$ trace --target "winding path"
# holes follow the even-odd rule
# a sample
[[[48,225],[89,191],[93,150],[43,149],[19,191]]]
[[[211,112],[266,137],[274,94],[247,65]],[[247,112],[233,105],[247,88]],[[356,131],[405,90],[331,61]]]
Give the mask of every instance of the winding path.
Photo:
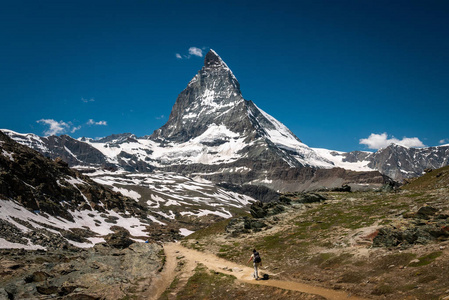
[[[152,288],[149,294],[151,299],[157,300],[165,290],[169,287],[175,276],[179,274],[180,281],[186,282],[191,275],[193,275],[194,270],[198,263],[201,263],[211,270],[226,274],[235,276],[239,281],[247,283],[275,287],[283,289],[297,291],[305,293],[319,295],[331,300],[362,300],[362,298],[350,295],[346,292],[323,288],[297,282],[274,280],[261,280],[257,281],[252,278],[253,268],[241,265],[225,260],[214,255],[186,248],[179,243],[168,243],[164,245],[166,257],[166,262],[160,277],[156,279],[152,282]],[[177,260],[182,259],[185,263],[182,270],[177,270]]]

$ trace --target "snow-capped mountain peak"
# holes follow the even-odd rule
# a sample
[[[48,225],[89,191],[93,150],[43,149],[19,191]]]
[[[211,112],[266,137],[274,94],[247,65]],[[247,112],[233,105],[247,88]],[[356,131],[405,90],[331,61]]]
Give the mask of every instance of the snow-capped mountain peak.
[[[180,94],[177,99],[169,118],[168,122],[152,135],[151,139],[156,141],[160,140],[177,144],[183,144],[189,141],[198,141],[203,135],[207,134],[209,140],[216,133],[213,144],[228,144],[236,139],[243,138],[246,142],[246,146],[257,141],[278,154],[274,155],[291,166],[333,167],[333,163],[321,157],[294,135],[287,127],[265,112],[260,109],[251,101],[245,100],[242,96],[239,83],[227,65],[213,49],[206,54],[203,67]],[[251,154],[242,152],[242,143],[238,143],[239,147],[230,147],[227,152],[230,156],[242,158]],[[228,138],[224,140],[222,132],[228,132]],[[249,147],[244,151],[250,151]]]

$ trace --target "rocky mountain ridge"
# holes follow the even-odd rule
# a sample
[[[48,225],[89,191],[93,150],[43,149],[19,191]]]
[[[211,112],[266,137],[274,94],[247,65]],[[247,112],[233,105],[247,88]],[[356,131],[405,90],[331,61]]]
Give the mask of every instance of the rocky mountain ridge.
[[[158,168],[158,161],[152,158],[153,149],[150,142],[145,138],[139,138],[130,133],[113,135],[97,140],[84,138],[74,139],[67,135],[43,137],[32,134],[22,134],[10,130],[2,129],[3,132],[18,142],[32,148],[53,159],[59,157],[71,166],[85,171],[91,168],[102,168],[108,170],[117,170],[121,169],[131,172],[150,172]],[[449,164],[449,145],[419,148],[410,148],[393,144],[376,152],[360,151],[345,152],[323,149],[311,148],[331,162],[336,167],[354,171],[377,171],[399,182],[405,179],[419,176],[423,174],[425,169],[436,169]],[[111,149],[116,152],[111,154]],[[202,142],[207,145],[207,141]]]
[[[377,170],[381,173],[391,178],[396,181],[401,182],[405,179],[409,178],[418,177],[424,174],[426,169],[437,169],[449,165],[449,145],[445,145],[432,147],[416,148],[407,147],[395,144],[392,144],[375,152],[351,151],[353,152],[341,152],[323,149],[314,149],[330,160],[336,165],[349,168],[363,170]]]

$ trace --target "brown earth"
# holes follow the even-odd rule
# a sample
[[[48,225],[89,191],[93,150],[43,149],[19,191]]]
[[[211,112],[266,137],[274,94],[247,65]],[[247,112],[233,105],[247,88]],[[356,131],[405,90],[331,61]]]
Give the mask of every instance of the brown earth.
[[[167,262],[159,280],[154,287],[154,295],[149,299],[158,299],[177,276],[181,278],[183,282],[177,286],[181,286],[171,294],[175,296],[182,291],[183,284],[185,285],[187,279],[191,277],[194,273],[194,269],[198,264],[202,264],[210,270],[221,273],[234,276],[238,282],[272,287],[286,290],[297,291],[302,293],[321,296],[327,299],[364,299],[362,298],[353,296],[343,291],[332,290],[298,282],[278,280],[274,279],[264,280],[254,280],[253,275],[254,269],[246,265],[234,263],[216,256],[210,253],[206,253],[184,247],[178,243],[169,243],[164,245],[164,249],[167,257]],[[276,274],[274,274],[265,268],[262,268],[260,275],[269,274],[271,278],[276,278]],[[177,269],[177,265],[176,260],[183,260],[183,268]]]

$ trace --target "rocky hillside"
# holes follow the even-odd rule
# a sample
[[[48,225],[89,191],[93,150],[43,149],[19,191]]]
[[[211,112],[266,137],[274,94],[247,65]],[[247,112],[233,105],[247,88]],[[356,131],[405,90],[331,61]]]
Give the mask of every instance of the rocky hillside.
[[[113,191],[95,182],[88,177],[68,167],[67,163],[60,159],[52,160],[29,148],[14,141],[0,131],[0,204],[1,208],[0,219],[2,227],[0,238],[11,247],[35,248],[79,246],[84,247],[93,243],[99,237],[111,232],[110,228],[117,223],[128,229],[136,236],[146,236],[145,210],[135,200]]]
[[[96,183],[86,176],[73,169],[69,168],[67,163],[60,158],[53,160],[47,158],[29,148],[15,142],[0,131],[0,139],[2,155],[0,155],[0,166],[2,171],[0,179],[0,196],[4,199],[15,200],[31,211],[39,211],[71,221],[74,217],[66,211],[84,207],[102,211],[113,210],[123,213],[127,212],[131,215],[136,215],[142,212],[142,208],[133,200],[110,190]]]
[[[443,189],[449,186],[449,166],[441,168],[433,170],[434,169],[429,169],[425,175],[419,177],[406,180],[406,185],[403,187],[409,190],[432,190],[441,188]]]

